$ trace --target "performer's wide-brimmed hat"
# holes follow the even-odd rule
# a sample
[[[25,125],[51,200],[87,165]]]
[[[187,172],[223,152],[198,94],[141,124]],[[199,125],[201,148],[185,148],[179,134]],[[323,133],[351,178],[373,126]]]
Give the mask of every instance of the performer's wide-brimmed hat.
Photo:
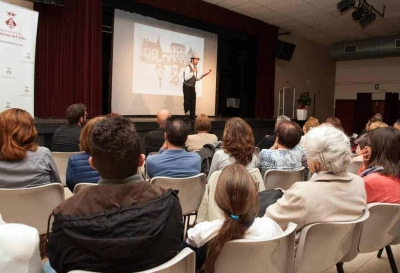
[[[197,52],[193,52],[191,58],[192,59],[196,59],[201,60],[201,59],[198,53]]]

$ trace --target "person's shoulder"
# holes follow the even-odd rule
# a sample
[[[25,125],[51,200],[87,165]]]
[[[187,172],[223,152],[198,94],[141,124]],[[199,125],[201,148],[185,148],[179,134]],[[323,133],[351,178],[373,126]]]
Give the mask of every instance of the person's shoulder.
[[[90,158],[90,154],[88,154],[84,152],[76,154],[70,156],[69,159],[71,162],[75,162],[86,161]]]
[[[384,183],[389,181],[394,180],[392,177],[381,175],[383,174],[377,173],[373,173],[369,174],[362,178],[365,183]]]
[[[52,152],[47,148],[42,146],[38,146],[36,151],[28,151],[27,156],[38,157],[48,156],[52,156]]]

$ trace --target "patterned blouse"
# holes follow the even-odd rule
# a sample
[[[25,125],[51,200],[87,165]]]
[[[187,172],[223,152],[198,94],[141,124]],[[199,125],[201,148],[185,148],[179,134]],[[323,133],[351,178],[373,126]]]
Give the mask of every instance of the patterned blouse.
[[[275,169],[276,170],[297,171],[303,167],[307,167],[307,159],[304,150],[301,146],[297,145],[293,149],[283,150],[273,150],[265,149],[261,150],[259,157],[259,168],[263,176],[267,170]]]

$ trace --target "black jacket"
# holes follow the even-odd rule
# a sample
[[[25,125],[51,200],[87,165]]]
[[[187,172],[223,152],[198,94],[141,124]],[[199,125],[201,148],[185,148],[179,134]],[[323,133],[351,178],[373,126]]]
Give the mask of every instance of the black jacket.
[[[79,146],[79,141],[82,128],[82,127],[76,124],[65,124],[67,125],[63,125],[56,129],[52,139],[52,151],[55,152],[78,152],[80,151]]]
[[[58,272],[62,273],[77,269],[99,272],[135,272],[149,269],[159,265],[173,258],[180,250],[183,234],[182,211],[176,193],[170,190],[165,191],[146,182],[127,184],[90,187],[77,194],[65,201],[54,210],[54,219],[52,230],[48,237],[47,252],[51,266]]]

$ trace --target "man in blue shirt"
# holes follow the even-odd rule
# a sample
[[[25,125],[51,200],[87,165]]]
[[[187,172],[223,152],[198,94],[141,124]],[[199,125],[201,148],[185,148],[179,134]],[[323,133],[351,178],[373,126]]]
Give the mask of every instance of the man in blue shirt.
[[[175,117],[169,117],[166,122],[164,136],[165,142],[158,154],[149,156],[146,161],[147,173],[150,178],[158,176],[171,177],[190,177],[199,174],[201,170],[201,158],[197,153],[187,152],[182,148],[186,142],[190,129],[190,128],[182,119]]]

